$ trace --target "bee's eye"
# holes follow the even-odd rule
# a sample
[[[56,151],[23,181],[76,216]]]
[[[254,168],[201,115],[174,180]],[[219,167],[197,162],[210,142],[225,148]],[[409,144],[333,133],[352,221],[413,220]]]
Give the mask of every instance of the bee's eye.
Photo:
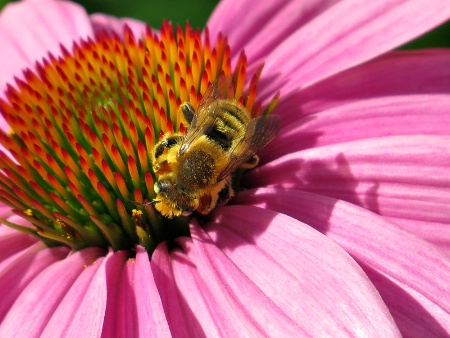
[[[154,186],[154,190],[157,195],[161,190],[162,188],[162,186],[159,182],[158,180],[157,182],[155,182]]]
[[[173,184],[171,181],[163,179],[158,181],[154,184],[154,190],[156,194],[161,193],[166,194],[176,189],[176,184]]]

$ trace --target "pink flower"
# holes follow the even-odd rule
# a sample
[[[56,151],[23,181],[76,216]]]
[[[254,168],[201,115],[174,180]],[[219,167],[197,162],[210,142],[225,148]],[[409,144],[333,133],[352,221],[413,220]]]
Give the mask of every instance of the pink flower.
[[[370,336],[442,337],[450,335],[450,262],[449,258],[450,182],[450,111],[450,51],[442,49],[405,52],[388,52],[450,18],[450,6],[439,0],[422,1],[285,1],[259,2],[226,0],[220,3],[207,24],[212,45],[220,31],[229,38],[231,66],[241,65],[238,55],[245,49],[249,74],[265,63],[258,87],[258,98],[265,106],[278,90],[282,93],[274,114],[282,115],[283,127],[276,139],[260,152],[261,165],[245,175],[241,183],[248,189],[238,193],[227,206],[217,207],[202,226],[195,214],[190,221],[190,237],[178,237],[175,241],[159,243],[149,261],[146,249],[136,244],[135,257],[128,251],[88,247],[74,252],[63,246],[47,248],[40,240],[1,224],[0,229],[0,324],[0,336],[148,337],[153,336]],[[142,23],[99,15],[88,16],[79,6],[66,2],[31,0],[7,6],[0,16],[0,80],[2,103],[12,99],[13,88],[5,95],[6,83],[14,83],[14,77],[32,81],[21,72],[49,55],[66,57],[60,45],[71,51],[72,45],[105,29],[113,31],[126,41],[132,31],[137,38],[145,29]],[[5,142],[14,136],[2,137],[0,216],[8,224],[31,228],[26,212],[12,213],[10,205],[21,205],[19,189],[12,191],[6,183],[17,184],[7,175],[24,154],[16,153]],[[2,120],[3,135],[11,128]],[[24,170],[18,184],[30,173]],[[123,32],[124,22],[131,29]]]

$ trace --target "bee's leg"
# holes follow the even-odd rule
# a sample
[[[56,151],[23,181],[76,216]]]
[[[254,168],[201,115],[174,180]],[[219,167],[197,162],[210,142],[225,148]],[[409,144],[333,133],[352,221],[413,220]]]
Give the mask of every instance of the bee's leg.
[[[200,201],[197,211],[203,214],[207,214],[213,210],[217,205],[225,205],[234,194],[234,192],[232,188],[231,179],[226,179],[225,181],[221,181],[221,183],[212,189],[210,193],[205,195],[200,198],[199,203]]]
[[[227,203],[234,195],[234,192],[232,188],[232,184],[231,180],[227,180],[227,182],[225,186],[219,192],[217,196],[218,196],[216,203],[216,205],[223,205]]]
[[[207,214],[211,211],[213,207],[211,207],[212,201],[212,196],[209,194],[202,196],[199,200],[199,207],[195,210],[199,212],[202,214]]]
[[[193,119],[195,112],[195,111],[192,105],[188,102],[185,102],[180,105],[180,108],[179,108],[185,121],[182,121],[187,123],[182,123],[189,127]]]
[[[250,169],[255,168],[259,161],[259,157],[256,155],[255,155],[252,157],[240,166],[240,168],[246,169]]]

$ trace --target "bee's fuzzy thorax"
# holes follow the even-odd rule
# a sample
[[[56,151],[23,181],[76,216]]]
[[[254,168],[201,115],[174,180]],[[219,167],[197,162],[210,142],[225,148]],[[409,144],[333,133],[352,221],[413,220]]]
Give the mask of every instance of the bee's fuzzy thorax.
[[[222,148],[203,134],[198,140],[194,141],[190,147],[189,151],[184,154],[174,162],[171,162],[172,157],[169,157],[169,161],[172,165],[173,170],[178,172],[185,171],[191,172],[194,176],[197,170],[201,175],[203,173],[208,175],[203,184],[200,182],[196,185],[199,190],[204,186],[209,185],[213,185],[216,183],[221,171],[224,169],[228,161],[228,156],[224,155]],[[192,164],[196,165],[196,170],[191,169]]]

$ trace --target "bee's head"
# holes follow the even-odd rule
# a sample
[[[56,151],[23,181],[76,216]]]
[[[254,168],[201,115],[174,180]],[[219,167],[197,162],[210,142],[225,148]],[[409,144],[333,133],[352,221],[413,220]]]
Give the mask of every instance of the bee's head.
[[[157,194],[156,199],[155,207],[163,216],[171,218],[182,215],[186,216],[192,213],[199,206],[198,200],[188,195],[183,191],[178,188],[176,184],[172,182],[168,179],[161,179],[155,183],[154,188],[155,193]]]

